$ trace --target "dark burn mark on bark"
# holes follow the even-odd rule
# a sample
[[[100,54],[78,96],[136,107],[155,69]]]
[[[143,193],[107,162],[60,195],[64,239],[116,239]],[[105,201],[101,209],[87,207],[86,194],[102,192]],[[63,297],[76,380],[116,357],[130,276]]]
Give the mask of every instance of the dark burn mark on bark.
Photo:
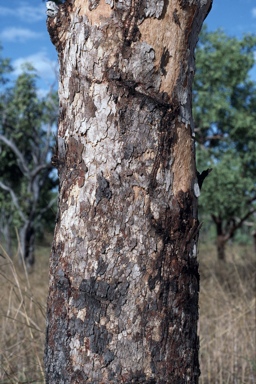
[[[116,101],[119,118],[118,121],[120,138],[123,142],[123,157],[127,160],[141,156],[145,151],[151,148],[155,150],[156,144],[155,137],[150,139],[152,127],[158,126],[158,137],[157,154],[149,183],[149,192],[153,194],[156,187],[156,177],[160,164],[163,164],[165,168],[168,164],[171,145],[175,142],[175,134],[172,128],[174,124],[174,120],[179,114],[179,109],[175,103],[170,104],[168,95],[164,93],[149,95],[135,90],[138,84],[133,81],[128,81],[122,79],[109,81],[109,92]],[[149,139],[151,143],[149,148]]]
[[[179,0],[179,4],[182,9],[184,9],[191,4],[190,3],[188,0]]]
[[[70,192],[72,185],[77,184],[79,188],[83,187],[85,180],[85,174],[88,170],[88,169],[83,160],[82,155],[84,149],[84,145],[78,140],[71,136],[68,142],[66,146],[65,144],[66,149],[65,154],[65,160],[64,162],[66,166],[65,169],[65,180],[64,177],[64,169],[62,172],[60,180],[61,184],[60,192],[60,198],[66,201]]]
[[[70,287],[70,283],[67,277],[63,276],[60,276],[60,277],[57,282],[57,289],[59,289],[64,292],[67,291]]]
[[[103,356],[104,360],[104,365],[107,366],[114,360],[115,356],[113,352],[107,349]]]
[[[169,95],[165,92],[158,92],[157,89],[158,79],[160,75],[161,67],[159,71],[157,71],[153,68],[147,70],[142,74],[140,79],[135,81],[132,72],[122,73],[115,64],[113,67],[107,67],[105,72],[109,82],[109,93],[117,105],[119,112],[119,120],[126,119],[125,115],[126,111],[131,112],[129,107],[130,99],[136,99],[136,105],[140,104],[141,108],[145,105],[147,106],[150,112],[158,108],[163,111],[165,111],[175,107],[177,103],[170,100]],[[167,51],[163,60],[167,60]],[[142,88],[142,84],[145,84],[144,89]],[[140,90],[136,89],[140,86]]]
[[[132,375],[131,379],[128,380],[130,381],[125,381],[125,384],[157,384],[155,383],[162,384],[167,384],[161,380],[159,381],[155,380],[157,379],[151,378],[146,378],[146,377],[145,373],[141,372],[142,371],[137,371],[136,373]]]
[[[166,76],[167,73],[165,67],[166,69],[166,67],[169,62],[170,54],[168,48],[165,47],[163,50],[163,51],[160,62],[160,68],[163,75]]]
[[[115,13],[116,18],[120,20],[121,21],[123,25],[122,32],[124,37],[123,38],[123,46],[125,47],[130,46],[132,42],[135,42],[139,40],[140,36],[140,32],[138,26],[138,21],[140,17],[140,2],[134,2],[133,6],[128,10],[127,8],[126,13],[125,19],[124,16],[124,9],[119,9],[121,10],[116,9],[114,13]]]
[[[63,40],[58,37],[65,32],[64,28],[69,28],[70,20],[70,10],[69,5],[67,0],[65,3],[61,4],[58,5],[59,10],[57,16],[55,17],[48,17],[47,20],[47,26],[48,32],[50,36],[51,41],[56,48],[56,49],[60,55],[63,50]]]
[[[103,360],[104,366],[108,366],[115,358],[115,354],[106,346],[111,342],[112,336],[107,330],[105,326],[99,324],[99,320],[106,315],[106,310],[108,305],[112,305],[117,316],[119,316],[123,305],[125,304],[129,286],[128,282],[119,283],[119,282],[108,283],[104,281],[98,280],[94,277],[88,279],[84,279],[81,283],[76,295],[73,295],[74,301],[74,306],[78,309],[86,308],[86,315],[84,321],[75,317],[71,318],[69,322],[69,335],[72,337],[78,334],[82,345],[84,344],[84,339],[88,337],[89,343],[87,346],[91,351],[93,353],[103,356]]]
[[[163,168],[167,168],[170,157],[171,149],[174,144],[176,140],[176,135],[174,129],[174,121],[177,117],[179,113],[179,108],[174,106],[168,110],[163,108],[162,117],[158,126],[158,148],[153,167],[151,172],[149,185],[148,189],[150,194],[153,195],[157,192],[155,190],[157,186],[156,176],[161,163]]]
[[[180,249],[180,253],[176,254],[176,258],[181,260],[183,259],[188,260],[188,254],[190,250],[191,243],[196,235],[199,224],[197,220],[193,219],[193,198],[192,193],[180,191],[177,196],[172,198],[172,208],[164,207],[160,213],[159,218],[156,219],[152,214],[150,216],[151,224],[157,236],[161,237],[165,246],[171,244],[174,249]]]
[[[80,309],[88,306],[86,305],[91,303],[89,301],[98,302],[99,305],[101,301],[108,303],[112,303],[117,309],[119,311],[121,310],[121,306],[125,303],[128,290],[129,286],[129,282],[121,282],[123,283],[118,282],[108,283],[104,281],[98,280],[94,277],[93,277],[88,280],[84,279],[81,283],[79,289],[80,293],[78,307]]]
[[[107,331],[105,326],[101,326],[95,325],[94,328],[93,333],[89,338],[90,348],[91,352],[100,355],[106,354],[110,351],[106,349],[107,346],[111,340],[112,336]]]
[[[54,326],[48,323],[46,330],[45,364],[49,367],[46,373],[46,383],[48,384],[52,382],[64,383],[69,381],[70,377],[69,371],[70,365],[70,350],[65,341],[67,339],[68,329],[68,320],[66,308],[66,304],[69,300],[71,292],[70,282],[63,270],[59,269],[54,275],[53,271],[51,276],[55,276],[54,284],[51,286],[48,299],[48,307],[47,319],[55,318]],[[53,242],[51,268],[57,269],[59,265],[59,260],[64,248],[64,244]]]
[[[70,378],[70,382],[73,384],[78,384],[82,383],[87,382],[88,376],[83,372],[85,371],[77,370],[73,373],[72,374]]]
[[[107,69],[108,77],[108,78],[110,81],[113,80],[121,80],[121,74],[119,70],[116,68],[115,67]]]
[[[151,340],[150,345],[152,359],[151,364],[152,371],[157,375],[161,373],[162,377],[177,377],[177,372],[180,370],[184,372],[192,363],[195,370],[194,374],[195,378],[199,376],[199,368],[198,361],[194,362],[197,357],[194,349],[189,350],[185,358],[179,355],[179,345],[198,345],[196,330],[193,325],[197,320],[198,314],[197,309],[199,286],[199,279],[198,264],[196,259],[190,255],[193,242],[197,232],[193,229],[198,227],[198,223],[193,218],[193,196],[187,193],[180,191],[178,195],[172,199],[172,210],[167,209],[163,211],[158,220],[152,219],[152,224],[157,236],[161,236],[163,245],[155,264],[152,269],[157,271],[149,277],[148,282],[150,290],[154,290],[158,284],[157,311],[162,312],[161,333],[169,348],[166,350],[164,345]],[[165,372],[162,371],[162,355],[169,360],[170,364],[164,366]],[[173,329],[169,335],[169,328]],[[152,311],[156,310],[152,305]],[[177,381],[178,384],[184,381]]]
[[[175,8],[173,12],[173,19],[176,24],[180,27],[181,27],[178,13],[178,10]]]
[[[115,368],[116,369],[109,369],[108,372],[108,376],[109,382],[115,384],[119,384],[119,380],[117,380],[117,377],[119,377],[122,371],[121,365],[119,364],[117,364]]]
[[[46,339],[45,364],[48,368],[45,379],[47,384],[49,384],[53,382],[58,383],[68,383],[70,379],[69,366],[69,348],[66,346],[65,341],[67,338],[67,334],[68,324],[66,314],[63,313],[56,321],[54,329],[47,327],[46,334]],[[58,351],[58,353],[55,352]]]
[[[131,114],[132,112],[128,110],[128,113],[127,110],[127,106],[123,106],[123,108],[120,108],[119,111],[119,125],[121,134],[125,134],[127,129],[127,123],[129,123],[129,120],[127,120],[128,115],[127,117],[126,115],[127,113]]]
[[[110,188],[109,182],[108,180],[104,178],[103,173],[99,175],[98,174],[97,180],[98,186],[96,190],[96,205],[104,198],[110,200],[112,196],[112,192]]]
[[[100,275],[98,276],[104,275],[105,271],[106,272],[108,265],[104,260],[100,257],[98,261],[98,266],[96,271],[96,275]]]
[[[134,150],[134,146],[132,144],[128,143],[127,144],[124,148],[124,159],[128,159],[127,160],[131,158]]]

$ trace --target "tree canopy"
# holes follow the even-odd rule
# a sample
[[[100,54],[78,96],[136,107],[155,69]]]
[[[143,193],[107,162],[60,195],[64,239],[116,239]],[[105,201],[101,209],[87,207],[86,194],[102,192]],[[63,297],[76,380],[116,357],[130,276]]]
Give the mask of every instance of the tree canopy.
[[[56,124],[58,111],[57,97],[56,92],[51,92],[44,98],[38,96],[38,90],[36,85],[37,75],[33,67],[29,64],[25,65],[22,72],[12,84],[8,76],[11,72],[10,60],[0,59],[0,66],[1,93],[0,104],[1,115],[0,128],[0,199],[1,203],[0,218],[5,238],[9,240],[9,251],[11,250],[10,243],[11,234],[16,226],[19,232],[22,255],[33,260],[33,251],[34,235],[43,223],[43,218],[47,211],[54,202],[52,189],[56,186],[56,178],[52,173],[52,166],[50,162],[52,148],[54,144],[53,129]]]
[[[213,168],[213,172],[204,184],[202,196],[199,201],[204,213],[210,214],[217,227],[217,232],[223,237],[224,242],[233,237],[236,231],[244,222],[247,218],[255,212],[256,188],[254,177],[256,169],[256,85],[249,75],[254,63],[254,52],[256,44],[256,36],[246,35],[240,40],[236,38],[227,36],[223,31],[209,32],[204,28],[201,34],[200,40],[196,50],[196,73],[194,83],[194,115],[197,146],[197,157],[199,170],[209,167]]]

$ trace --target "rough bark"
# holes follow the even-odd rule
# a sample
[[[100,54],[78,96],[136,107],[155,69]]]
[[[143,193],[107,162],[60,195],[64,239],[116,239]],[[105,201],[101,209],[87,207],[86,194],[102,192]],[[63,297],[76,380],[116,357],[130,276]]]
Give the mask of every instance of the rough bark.
[[[199,375],[197,330],[199,278],[196,251],[198,233],[197,198],[199,193],[194,158],[193,124],[191,114],[191,85],[194,69],[193,52],[202,23],[210,7],[211,0],[140,1],[136,0],[112,1],[75,0],[67,2],[60,7],[56,17],[48,19],[48,31],[59,53],[60,69],[59,93],[60,101],[60,113],[58,135],[58,166],[60,182],[59,210],[51,256],[45,361],[47,383],[197,383]]]

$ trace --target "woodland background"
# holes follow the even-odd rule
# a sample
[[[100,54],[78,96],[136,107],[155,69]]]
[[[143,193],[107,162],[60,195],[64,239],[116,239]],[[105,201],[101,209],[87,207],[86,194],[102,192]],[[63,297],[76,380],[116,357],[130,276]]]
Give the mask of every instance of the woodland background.
[[[256,84],[249,75],[254,63],[254,54],[256,46],[256,36],[246,35],[241,39],[228,36],[223,31],[209,32],[206,27],[202,31],[196,54],[196,72],[193,91],[193,103],[199,186],[203,182],[199,199],[201,228],[199,254],[201,280],[199,333],[200,337],[201,383],[256,383],[255,336],[255,284],[256,273],[255,250],[256,228],[255,216],[256,208]],[[43,358],[45,327],[45,313],[48,283],[48,264],[57,206],[58,182],[55,167],[55,141],[58,111],[58,100],[55,86],[49,87],[49,92],[42,97],[37,88],[37,73],[31,64],[24,65],[22,73],[13,81],[11,60],[0,55],[0,225],[0,279],[1,285],[0,332],[0,383],[43,383]]]

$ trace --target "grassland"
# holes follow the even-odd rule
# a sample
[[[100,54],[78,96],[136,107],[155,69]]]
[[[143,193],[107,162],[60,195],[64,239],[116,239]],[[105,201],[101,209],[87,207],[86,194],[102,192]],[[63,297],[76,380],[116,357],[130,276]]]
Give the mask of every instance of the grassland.
[[[200,350],[201,372],[200,384],[243,384],[256,383],[255,335],[255,321],[256,263],[254,251],[249,247],[229,247],[227,251],[227,260],[224,264],[217,261],[214,247],[202,244],[199,253],[201,281],[200,306],[200,320],[199,329],[201,346]],[[48,261],[50,250],[50,244],[46,244],[37,247],[35,271],[28,275],[24,274],[24,268],[17,263],[17,256],[11,261],[1,249],[0,266],[0,298],[1,302],[0,311],[0,383],[44,383],[43,372],[43,359],[46,303],[48,280]]]

